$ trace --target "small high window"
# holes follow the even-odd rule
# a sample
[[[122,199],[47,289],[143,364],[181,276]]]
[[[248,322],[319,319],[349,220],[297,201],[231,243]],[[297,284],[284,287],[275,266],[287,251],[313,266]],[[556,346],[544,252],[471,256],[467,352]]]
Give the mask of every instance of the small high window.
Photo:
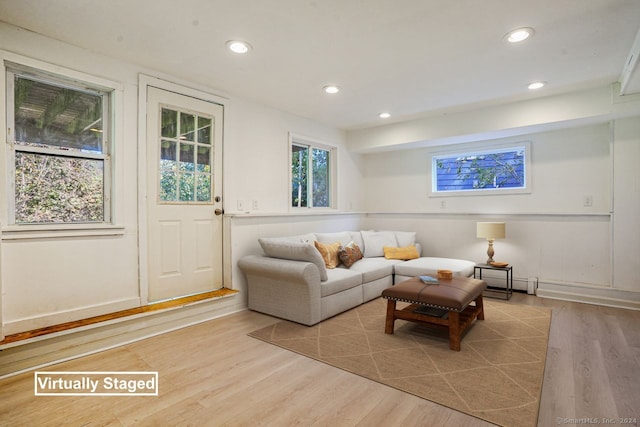
[[[291,140],[291,160],[290,164],[291,180],[291,207],[296,208],[334,208],[335,166],[335,148],[294,137]]]
[[[520,145],[483,150],[460,152],[452,152],[432,156],[432,194],[458,192],[505,191],[520,192],[528,189],[528,176],[529,144]]]

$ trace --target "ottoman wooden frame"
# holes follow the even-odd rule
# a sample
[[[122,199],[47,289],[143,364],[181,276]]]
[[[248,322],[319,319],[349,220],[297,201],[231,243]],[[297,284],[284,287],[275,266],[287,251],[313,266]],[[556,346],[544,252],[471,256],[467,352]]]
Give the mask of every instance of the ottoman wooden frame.
[[[448,329],[450,350],[460,351],[461,339],[463,333],[471,326],[475,319],[484,320],[484,315],[482,294],[486,287],[486,283],[481,280],[455,276],[450,279],[440,279],[440,284],[425,284],[418,278],[414,278],[401,282],[390,288],[385,289],[382,293],[382,297],[388,300],[385,327],[385,333],[393,335],[395,319],[400,319],[425,324],[443,327]],[[446,315],[441,317],[429,315],[419,312],[420,306],[446,310]],[[396,309],[397,301],[410,303],[410,305],[402,309]],[[473,305],[469,304],[473,301]]]

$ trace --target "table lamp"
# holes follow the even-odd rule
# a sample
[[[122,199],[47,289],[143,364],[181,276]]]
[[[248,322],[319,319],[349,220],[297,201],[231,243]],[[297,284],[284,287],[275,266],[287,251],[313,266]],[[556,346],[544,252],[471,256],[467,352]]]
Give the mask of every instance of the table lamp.
[[[488,242],[488,246],[487,255],[488,255],[487,264],[491,264],[494,263],[493,257],[494,253],[493,244],[494,240],[497,239],[505,238],[505,222],[477,222],[477,238],[486,238]]]

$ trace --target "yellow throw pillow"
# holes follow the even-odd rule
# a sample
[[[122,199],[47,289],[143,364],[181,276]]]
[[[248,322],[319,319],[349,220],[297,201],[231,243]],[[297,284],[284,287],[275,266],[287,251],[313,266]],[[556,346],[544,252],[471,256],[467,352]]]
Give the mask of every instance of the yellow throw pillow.
[[[407,260],[419,258],[419,254],[416,247],[412,245],[413,246],[399,247],[391,247],[385,246],[383,247],[384,255],[386,259],[390,259]]]
[[[317,241],[313,242],[322,256],[324,260],[326,267],[330,269],[336,268],[340,264],[340,260],[338,252],[341,245],[341,243],[337,242],[330,244],[323,244]]]

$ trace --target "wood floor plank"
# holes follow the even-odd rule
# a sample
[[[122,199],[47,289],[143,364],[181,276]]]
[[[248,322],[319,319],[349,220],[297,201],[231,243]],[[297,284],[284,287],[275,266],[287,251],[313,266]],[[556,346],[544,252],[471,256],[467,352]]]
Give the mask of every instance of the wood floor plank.
[[[492,425],[483,421],[249,337],[248,333],[274,323],[277,319],[254,312],[246,311],[49,367],[50,371],[142,370],[160,372],[160,397],[35,397],[32,372],[0,380],[0,425],[152,426],[157,425],[271,426],[383,426],[484,427]],[[553,311],[538,426],[558,425],[557,420],[577,419],[585,417],[638,417],[640,386],[640,312],[544,299],[515,293],[510,303],[550,307]]]
[[[620,418],[631,418],[631,414],[640,411],[640,382],[637,377],[638,366],[634,356],[633,350],[628,344],[621,327],[620,320],[615,315],[605,314],[599,323],[597,335],[599,339],[603,360],[603,367],[606,372],[614,402],[617,409],[617,413]]]
[[[539,425],[547,426],[554,425],[558,417],[567,418],[575,418],[575,391],[573,369],[573,360],[574,356],[571,325],[571,313],[565,306],[554,310],[552,315],[550,332],[541,399],[538,421]]]

